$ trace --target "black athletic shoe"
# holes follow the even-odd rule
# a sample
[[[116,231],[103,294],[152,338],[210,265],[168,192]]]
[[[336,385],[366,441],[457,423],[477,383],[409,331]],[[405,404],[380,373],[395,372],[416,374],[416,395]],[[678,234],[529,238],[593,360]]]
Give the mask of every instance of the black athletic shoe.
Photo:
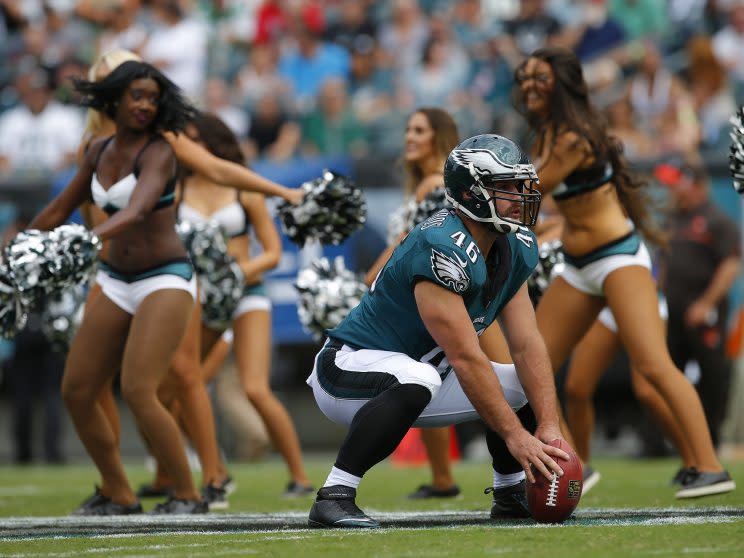
[[[309,527],[316,528],[379,528],[380,524],[365,514],[355,503],[356,489],[340,485],[321,488],[317,493],[316,499],[310,511],[308,523]]]
[[[731,478],[727,471],[715,472],[701,472],[696,470],[687,475],[680,489],[676,492],[675,497],[679,499],[699,497],[724,493],[732,491],[736,488],[735,482]]]
[[[593,469],[591,465],[585,463],[582,468],[583,472],[582,492],[582,496],[587,494],[599,481],[601,477],[600,473]]]
[[[517,484],[497,489],[489,487],[484,490],[484,494],[493,493],[493,500],[490,513],[490,517],[495,519],[524,518],[532,517],[528,508],[526,492],[526,480],[522,480]]]
[[[312,495],[315,491],[314,487],[310,485],[302,485],[294,481],[290,481],[287,486],[285,491],[282,496],[285,498],[299,498],[308,496]]]
[[[698,473],[696,467],[691,467],[687,468],[681,467],[675,474],[670,482],[670,486],[683,486],[689,474],[690,475],[697,475]]]
[[[221,488],[221,486],[209,485],[202,489],[202,495],[204,500],[207,504],[209,511],[221,510],[225,510],[229,508],[229,503],[225,489]]]
[[[80,507],[71,513],[74,516],[100,516],[142,514],[143,512],[142,505],[138,502],[134,504],[126,505],[118,504],[113,502],[107,497],[101,494],[100,488],[96,486],[94,494],[82,503]]]
[[[192,514],[201,514],[209,512],[208,506],[206,501],[202,500],[199,501],[180,499],[171,496],[167,501],[156,505],[154,509],[149,512],[150,515],[161,515]]]
[[[167,486],[163,487],[157,487],[152,484],[148,483],[140,485],[140,486],[136,493],[137,497],[142,498],[155,498],[168,497],[172,495],[172,488]]]
[[[431,485],[422,485],[417,488],[418,489],[407,496],[408,499],[422,499],[445,498],[455,498],[461,495],[461,491],[458,485],[453,485],[452,487],[445,489],[439,489],[435,488]]]

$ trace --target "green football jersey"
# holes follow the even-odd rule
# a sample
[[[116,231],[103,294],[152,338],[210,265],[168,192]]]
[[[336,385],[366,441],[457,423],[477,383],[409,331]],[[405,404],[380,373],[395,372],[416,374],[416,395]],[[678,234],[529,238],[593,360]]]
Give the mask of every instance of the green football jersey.
[[[486,260],[463,222],[452,209],[443,209],[415,227],[397,247],[362,300],[337,327],[328,331],[329,336],[357,348],[384,350],[403,353],[417,360],[430,353],[438,346],[427,330],[419,314],[414,294],[416,282],[423,280],[430,281],[461,296],[478,335],[495,320],[499,312],[520,288],[534,269],[538,260],[538,250],[535,236],[528,228],[506,235],[511,259],[510,271],[494,299],[486,302],[484,294],[488,280]]]

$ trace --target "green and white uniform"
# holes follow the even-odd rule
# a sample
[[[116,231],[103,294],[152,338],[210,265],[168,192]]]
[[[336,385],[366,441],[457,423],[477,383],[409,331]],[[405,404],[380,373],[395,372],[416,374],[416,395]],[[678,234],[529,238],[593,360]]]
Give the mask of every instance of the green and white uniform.
[[[462,390],[443,352],[428,332],[419,314],[413,289],[418,281],[430,281],[461,296],[476,332],[480,335],[497,317],[501,310],[522,286],[537,264],[538,253],[534,234],[526,228],[503,236],[508,249],[500,252],[508,257],[508,261],[489,263],[492,267],[507,266],[508,271],[499,288],[490,290],[487,262],[462,220],[451,210],[442,210],[414,228],[394,252],[363,299],[336,328],[328,331],[329,340],[316,357],[314,369],[308,381],[323,412],[334,421],[348,424],[362,404],[396,384],[414,383],[428,387],[433,399],[420,416],[417,425],[450,424],[476,418],[477,414]],[[493,364],[509,403],[517,410],[527,402],[513,365]],[[489,290],[497,292],[490,301],[487,294]]]

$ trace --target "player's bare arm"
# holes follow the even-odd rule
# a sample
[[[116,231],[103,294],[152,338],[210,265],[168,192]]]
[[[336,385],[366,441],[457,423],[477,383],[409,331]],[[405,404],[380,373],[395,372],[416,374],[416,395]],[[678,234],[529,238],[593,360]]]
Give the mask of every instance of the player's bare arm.
[[[530,301],[526,284],[519,291],[506,305],[500,315],[500,320],[516,370],[538,421],[536,436],[546,444],[558,438],[563,438],[560,432],[555,384],[550,362],[544,342],[538,330],[532,305]]]
[[[454,370],[465,393],[487,425],[504,439],[513,455],[523,467],[530,482],[535,482],[530,463],[547,478],[552,478],[554,472],[563,475],[562,470],[551,456],[568,458],[562,450],[544,444],[524,429],[513,410],[509,407],[497,378],[493,373],[490,361],[480,348],[477,337],[461,297],[431,282],[421,281],[416,284],[414,292],[419,313],[430,334],[443,350]]]

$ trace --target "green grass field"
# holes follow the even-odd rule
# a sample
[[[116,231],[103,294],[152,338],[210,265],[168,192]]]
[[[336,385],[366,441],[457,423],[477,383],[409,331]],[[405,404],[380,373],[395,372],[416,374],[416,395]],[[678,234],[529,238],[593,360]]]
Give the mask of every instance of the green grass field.
[[[93,466],[73,465],[57,467],[0,467],[0,556],[260,556],[343,557],[489,556],[572,557],[691,556],[744,557],[744,485],[732,494],[695,500],[676,501],[668,482],[678,463],[672,460],[598,459],[594,464],[603,476],[599,485],[583,498],[575,518],[561,526],[539,526],[531,521],[493,522],[484,520],[491,501],[482,491],[490,482],[489,463],[459,463],[454,470],[465,496],[456,500],[425,502],[407,501],[404,495],[429,478],[426,469],[398,469],[382,463],[367,475],[358,495],[358,504],[372,516],[398,513],[410,518],[418,511],[430,518],[449,512],[473,512],[449,526],[390,528],[369,532],[308,530],[302,526],[312,499],[290,500],[279,498],[287,479],[283,465],[276,459],[253,464],[234,464],[230,469],[239,486],[230,499],[231,508],[224,516],[212,514],[210,526],[201,532],[197,522],[188,520],[170,532],[157,532],[158,517],[130,532],[111,529],[94,536],[71,531],[51,535],[42,530],[20,533],[17,528],[53,516],[65,516],[90,494],[97,477]],[[247,519],[244,528],[231,519],[254,518],[259,514],[287,515],[289,528],[260,530]],[[332,459],[328,457],[307,459],[311,478],[318,483],[325,478]],[[140,464],[127,466],[134,486],[149,479],[149,475]],[[744,463],[726,463],[735,479],[744,483]],[[151,508],[157,500],[146,500],[145,509]]]

